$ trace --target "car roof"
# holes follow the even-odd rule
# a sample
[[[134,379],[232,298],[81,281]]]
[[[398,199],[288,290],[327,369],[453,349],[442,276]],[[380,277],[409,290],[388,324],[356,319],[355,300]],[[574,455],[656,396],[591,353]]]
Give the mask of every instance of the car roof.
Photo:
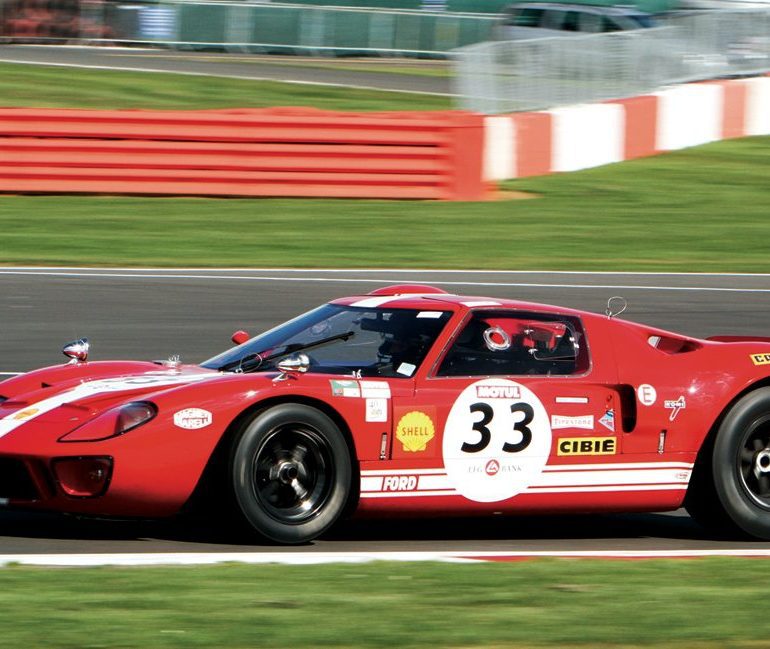
[[[377,290],[365,295],[354,296],[333,300],[331,304],[369,308],[406,308],[428,310],[468,310],[476,308],[498,308],[528,311],[551,312],[577,316],[586,315],[586,312],[552,305],[504,298],[451,294],[432,286],[424,285],[394,285]]]

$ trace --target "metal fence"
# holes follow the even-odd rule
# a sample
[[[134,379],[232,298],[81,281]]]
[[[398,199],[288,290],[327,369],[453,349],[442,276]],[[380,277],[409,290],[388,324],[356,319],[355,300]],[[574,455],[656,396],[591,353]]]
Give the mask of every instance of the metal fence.
[[[455,52],[455,90],[462,108],[488,113],[514,112],[632,96],[647,93],[666,85],[704,79],[755,74],[770,71],[770,10],[732,12],[718,11],[695,15],[684,15],[667,20],[664,27],[624,32],[515,41],[496,41],[467,46]]]
[[[44,13],[39,12],[40,0],[0,0],[3,14],[0,24],[0,35],[7,40],[27,42],[85,41],[95,43],[117,43],[160,44],[171,47],[266,53],[293,53],[311,55],[347,55],[362,54],[446,58],[451,50],[472,43],[488,40],[498,17],[491,15],[422,11],[325,7],[278,3],[165,1],[155,3],[135,2],[94,2],[86,0],[51,0],[47,3],[57,10]]]

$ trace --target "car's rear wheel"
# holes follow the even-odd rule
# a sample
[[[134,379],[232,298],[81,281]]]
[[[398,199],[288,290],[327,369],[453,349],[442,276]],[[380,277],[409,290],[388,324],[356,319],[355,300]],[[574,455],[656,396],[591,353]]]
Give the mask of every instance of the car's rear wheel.
[[[245,426],[232,451],[230,461],[231,483],[238,508],[249,525],[262,536],[279,543],[295,544],[310,541],[324,532],[337,520],[344,509],[350,490],[352,471],[350,453],[344,437],[338,427],[327,415],[316,409],[302,404],[283,404],[268,409],[258,414]]]
[[[770,388],[760,388],[741,398],[728,412],[717,431],[712,454],[712,471],[714,492],[719,502],[713,504],[715,517],[724,519],[724,532],[737,530],[758,538],[770,540]]]

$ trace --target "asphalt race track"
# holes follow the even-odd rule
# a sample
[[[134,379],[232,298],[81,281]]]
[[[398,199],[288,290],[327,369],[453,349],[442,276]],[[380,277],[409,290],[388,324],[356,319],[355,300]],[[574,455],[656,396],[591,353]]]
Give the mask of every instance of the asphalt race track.
[[[197,363],[229,346],[229,335],[240,327],[256,333],[338,295],[365,293],[389,283],[413,282],[435,284],[449,291],[473,295],[507,296],[604,312],[608,296],[621,295],[630,303],[624,317],[693,335],[742,334],[767,335],[770,318],[770,276],[745,275],[592,274],[508,272],[205,270],[37,269],[0,267],[0,372],[11,373],[62,362],[61,345],[84,335],[92,342],[92,358],[160,359],[178,353],[185,362]],[[625,550],[768,549],[764,543],[741,543],[711,540],[682,511],[668,514],[491,519],[455,521],[348,522],[312,545],[288,549],[303,552],[401,551],[498,552],[541,550]],[[287,551],[273,546],[255,546],[246,539],[204,521],[91,521],[53,515],[1,512],[0,517],[0,555],[20,553],[75,553]]]

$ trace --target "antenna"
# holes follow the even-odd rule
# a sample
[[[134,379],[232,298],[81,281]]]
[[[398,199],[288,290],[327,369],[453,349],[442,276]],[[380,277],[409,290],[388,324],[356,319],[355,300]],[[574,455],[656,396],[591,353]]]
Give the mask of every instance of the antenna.
[[[608,299],[605,313],[609,319],[611,319],[623,313],[627,308],[628,304],[626,299],[621,296],[613,296]]]

